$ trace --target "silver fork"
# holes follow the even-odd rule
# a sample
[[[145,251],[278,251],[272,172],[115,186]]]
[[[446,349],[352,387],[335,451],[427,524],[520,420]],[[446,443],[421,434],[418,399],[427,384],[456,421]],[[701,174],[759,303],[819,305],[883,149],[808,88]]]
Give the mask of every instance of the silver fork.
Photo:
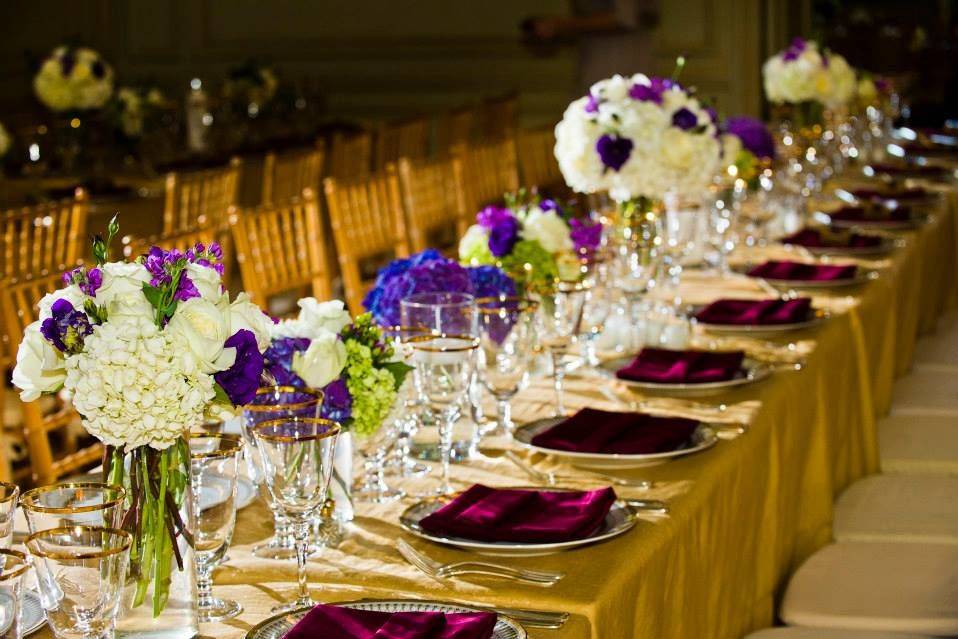
[[[523,569],[477,561],[463,561],[444,564],[438,562],[419,552],[402,539],[397,539],[397,549],[406,561],[428,575],[442,579],[467,574],[478,574],[509,579],[541,586],[548,587],[555,585],[564,577],[566,573]]]
[[[504,456],[532,479],[537,482],[553,486],[561,479],[568,481],[583,481],[582,477],[563,476],[537,469],[523,460],[512,451],[505,451]],[[619,477],[595,471],[584,471],[618,486],[649,490],[652,486],[652,482],[648,480],[633,480]]]

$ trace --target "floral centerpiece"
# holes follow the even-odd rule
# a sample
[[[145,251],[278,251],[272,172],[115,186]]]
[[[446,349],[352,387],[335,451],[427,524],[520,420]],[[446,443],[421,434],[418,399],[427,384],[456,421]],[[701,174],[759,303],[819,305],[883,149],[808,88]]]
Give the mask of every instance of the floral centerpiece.
[[[499,267],[527,292],[539,292],[551,289],[556,279],[573,280],[578,278],[581,259],[591,258],[601,243],[602,225],[590,219],[575,217],[555,200],[529,196],[523,191],[505,196],[506,206],[488,206],[477,214],[476,223],[470,227],[460,241],[458,250],[461,263],[468,266],[491,265]]]
[[[751,187],[755,187],[761,165],[775,159],[776,152],[774,139],[765,123],[758,119],[746,116],[728,117],[721,127],[722,154],[723,160],[729,168],[727,172],[731,178],[744,179]]]
[[[109,99],[113,91],[113,70],[96,51],[88,48],[76,48],[61,46],[54,50],[43,62],[33,81],[34,91],[39,101],[55,112],[80,111],[102,108]]]
[[[821,123],[823,108],[836,109],[846,106],[855,96],[857,85],[855,71],[841,55],[820,48],[815,41],[795,38],[787,48],[768,59],[763,65],[763,78],[766,97],[772,104],[788,106],[789,118],[800,127]]]
[[[168,103],[161,90],[155,87],[149,88],[123,87],[117,90],[114,102],[115,119],[118,130],[128,139],[133,140],[140,138],[144,132],[144,125],[152,119]]]
[[[106,240],[94,238],[95,268],[77,268],[64,275],[65,286],[39,300],[40,318],[25,329],[12,378],[24,401],[34,401],[42,394],[67,391],[85,429],[105,445],[104,472],[106,481],[126,486],[128,502],[121,526],[133,534],[130,565],[133,609],[148,602],[153,618],[163,612],[170,597],[192,597],[170,586],[180,572],[192,582],[192,538],[189,528],[190,451],[184,433],[200,425],[219,408],[248,404],[258,388],[264,362],[262,353],[269,344],[268,319],[243,293],[231,302],[221,283],[222,253],[218,245],[197,245],[185,253],[154,248],[132,262],[109,262],[109,245],[119,229],[114,217]]]

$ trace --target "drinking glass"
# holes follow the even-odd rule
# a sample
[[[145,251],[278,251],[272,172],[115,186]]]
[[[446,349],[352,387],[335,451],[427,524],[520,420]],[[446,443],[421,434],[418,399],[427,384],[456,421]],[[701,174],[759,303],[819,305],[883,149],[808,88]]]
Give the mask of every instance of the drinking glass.
[[[397,440],[396,432],[388,429],[381,428],[366,437],[359,437],[354,440],[364,460],[364,475],[362,481],[352,490],[352,496],[354,500],[373,503],[389,503],[401,498],[406,494],[402,489],[390,486],[385,480],[385,464],[387,455]]]
[[[9,548],[12,544],[13,534],[14,518],[18,502],[19,494],[19,487],[14,484],[6,482],[0,482],[0,548]]]
[[[438,426],[439,434],[439,448],[442,473],[437,493],[444,495],[452,492],[449,476],[452,448],[452,434],[453,426],[459,416],[462,402],[468,390],[474,374],[476,355],[479,344],[479,338],[468,334],[440,334],[424,335],[412,339],[413,355],[422,395]]]
[[[332,471],[335,446],[340,430],[340,425],[330,420],[292,416],[287,418],[262,422],[253,427],[252,433],[260,449],[265,473],[265,483],[274,501],[283,511],[293,530],[296,548],[298,583],[298,594],[295,600],[273,608],[274,611],[286,611],[317,605],[310,596],[307,585],[306,561],[308,553],[311,524],[325,502]]]
[[[197,513],[193,532],[196,557],[198,606],[199,621],[204,622],[220,621],[237,616],[244,608],[234,600],[214,598],[212,594],[212,571],[223,559],[231,542],[236,520],[236,496],[239,458],[243,449],[243,443],[237,435],[196,433],[190,433],[189,441],[191,457],[192,490]]]
[[[410,454],[412,439],[420,427],[420,417],[423,403],[419,392],[416,375],[411,375],[399,390],[398,397],[402,410],[397,414],[393,424],[396,440],[393,450],[393,459],[386,465],[401,477],[419,476],[428,473],[429,467],[413,459]],[[384,335],[392,341],[395,353],[408,365],[413,366],[412,355],[411,338],[430,333],[427,329],[402,326],[391,326],[383,329]]]
[[[127,532],[114,528],[94,526],[69,526],[35,532],[27,538],[26,544],[37,572],[40,598],[50,625],[57,639],[112,639],[128,563],[132,536]]]
[[[274,535],[266,542],[253,547],[252,552],[256,557],[274,559],[292,559],[296,557],[296,549],[292,533],[281,508],[270,496],[269,491],[264,488],[264,470],[262,457],[252,431],[256,424],[267,421],[289,417],[318,417],[324,396],[322,391],[317,389],[303,389],[290,386],[268,386],[258,389],[253,401],[244,407],[242,428],[243,438],[246,445],[245,453],[250,476],[260,489],[260,493],[269,506],[274,518]]]
[[[563,359],[571,353],[578,342],[583,323],[583,317],[589,289],[585,284],[577,282],[558,282],[553,290],[543,295],[540,307],[540,342],[549,352],[552,363],[556,405],[555,417],[563,417],[566,413],[563,401],[563,382],[566,363]]]
[[[22,635],[22,592],[23,588],[22,579],[29,569],[26,556],[22,552],[5,548],[0,550],[0,565],[2,569],[0,573],[0,639],[20,639]]]
[[[87,526],[113,528],[119,527],[124,507],[126,492],[122,487],[98,482],[69,482],[36,488],[26,491],[20,499],[20,505],[24,513],[30,534],[42,530],[75,526]]]
[[[497,406],[497,423],[494,429],[483,434],[499,436],[511,434],[515,426],[511,418],[511,398],[528,383],[529,371],[535,356],[535,313],[538,306],[536,302],[516,297],[498,297],[494,298],[481,298],[477,301],[480,323],[480,376],[485,387],[495,398]]]

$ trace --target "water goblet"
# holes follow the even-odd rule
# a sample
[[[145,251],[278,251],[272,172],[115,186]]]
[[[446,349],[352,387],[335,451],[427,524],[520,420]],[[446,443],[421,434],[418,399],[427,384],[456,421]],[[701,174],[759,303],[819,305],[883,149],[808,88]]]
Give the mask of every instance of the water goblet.
[[[67,526],[35,532],[27,538],[26,545],[37,573],[40,599],[56,639],[112,639],[127,568],[132,537],[129,533],[115,528],[92,526]]]
[[[0,639],[22,639],[22,605],[23,577],[28,572],[29,566],[26,556],[20,551],[5,548],[0,550],[0,565],[2,569],[0,573]]]
[[[384,469],[386,458],[390,450],[396,441],[396,432],[382,427],[375,432],[355,440],[364,459],[364,477],[352,491],[353,500],[372,503],[389,503],[401,498],[406,494],[402,489],[390,486],[385,480]]]
[[[317,604],[310,596],[307,585],[306,563],[308,554],[311,525],[325,502],[332,472],[335,446],[340,430],[339,424],[326,419],[293,417],[262,422],[253,427],[252,433],[260,449],[265,473],[264,481],[273,499],[283,511],[293,530],[296,548],[298,587],[297,597],[291,602],[274,607],[274,611],[288,611]]]
[[[410,375],[398,392],[398,401],[402,409],[396,416],[392,425],[396,439],[391,460],[386,465],[401,477],[419,476],[428,473],[429,467],[413,459],[410,454],[412,440],[420,426],[419,416],[423,405],[417,387],[416,375]],[[395,354],[406,364],[412,366],[412,349],[410,339],[430,332],[426,329],[401,326],[383,327],[383,335],[392,342]]]
[[[25,492],[20,499],[20,506],[24,513],[30,534],[42,530],[75,526],[88,526],[112,528],[119,527],[124,508],[126,492],[122,487],[98,482],[67,482],[32,489]]]
[[[566,415],[563,399],[563,382],[566,364],[565,358],[571,353],[578,342],[583,323],[583,316],[588,297],[589,286],[580,282],[565,282],[559,281],[553,290],[542,295],[542,301],[539,306],[540,312],[539,340],[551,356],[556,405],[555,417],[562,417]]]
[[[20,492],[18,486],[14,484],[6,482],[0,482],[0,548],[4,549],[9,548],[12,544],[14,520]]]
[[[197,575],[198,613],[200,622],[220,621],[237,616],[244,608],[234,600],[214,598],[212,592],[212,571],[223,559],[231,542],[236,520],[236,496],[239,459],[243,449],[243,441],[236,435],[194,432],[190,434],[189,443],[190,449],[193,498],[196,510],[195,525],[193,532]]]

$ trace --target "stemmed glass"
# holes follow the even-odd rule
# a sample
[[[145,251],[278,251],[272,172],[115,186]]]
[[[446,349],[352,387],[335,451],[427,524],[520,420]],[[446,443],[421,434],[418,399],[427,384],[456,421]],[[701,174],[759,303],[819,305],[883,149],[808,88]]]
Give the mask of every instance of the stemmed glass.
[[[412,375],[408,381],[399,389],[398,401],[402,409],[395,419],[393,426],[396,440],[393,449],[393,460],[388,464],[401,477],[421,476],[429,471],[429,467],[417,461],[410,456],[412,438],[420,427],[419,416],[421,412],[422,403],[421,396],[417,389],[418,384],[416,375]],[[413,350],[410,344],[410,339],[431,332],[421,327],[391,326],[383,329],[384,335],[393,342],[394,351],[407,364],[411,366]]]
[[[55,636],[64,639],[86,638],[99,639],[112,637],[127,569],[132,538],[129,533],[115,528],[82,526],[69,526],[38,531],[29,536],[25,543],[37,573],[40,598]]]
[[[257,557],[273,559],[291,559],[296,557],[295,543],[282,509],[263,488],[264,470],[262,456],[252,432],[257,423],[289,417],[319,417],[324,392],[317,389],[298,388],[290,386],[269,386],[258,389],[254,401],[244,407],[242,429],[250,475],[255,483],[261,488],[263,496],[268,503],[274,519],[274,534],[267,542],[253,547],[252,552]]]
[[[298,583],[298,595],[294,601],[272,608],[277,612],[313,606],[317,603],[310,597],[307,585],[306,563],[308,555],[311,523],[318,515],[325,501],[332,471],[335,446],[341,426],[329,419],[294,417],[261,422],[253,427],[252,432],[261,452],[266,485],[275,503],[279,505],[293,530],[296,548]]]
[[[112,528],[120,526],[126,492],[122,487],[98,482],[68,482],[31,489],[25,492],[20,499],[20,505],[24,513],[30,534],[41,530],[77,526],[88,526]]]
[[[357,501],[376,503],[388,503],[404,497],[405,493],[402,489],[390,486],[385,482],[384,469],[386,458],[391,448],[396,442],[396,433],[387,429],[379,428],[376,432],[357,440],[360,452],[364,459],[364,476],[361,482],[353,489],[352,496]]]
[[[531,365],[535,355],[535,314],[538,304],[533,301],[517,297],[504,297],[481,298],[477,300],[480,324],[480,376],[485,387],[495,398],[497,406],[497,423],[496,428],[483,434],[498,436],[511,434],[515,426],[511,418],[511,398],[527,384]]]
[[[441,334],[424,335],[412,339],[413,355],[422,395],[438,425],[439,437],[439,448],[442,473],[437,493],[443,495],[452,493],[449,474],[451,459],[453,426],[459,416],[462,402],[468,390],[475,371],[476,354],[480,340],[471,334]]]
[[[0,482],[0,548],[8,548],[12,545],[14,521],[20,491],[18,486],[14,484],[6,482]]]
[[[549,352],[552,363],[556,405],[555,417],[563,417],[566,413],[563,401],[563,382],[565,371],[564,359],[577,343],[583,324],[583,316],[588,296],[589,287],[581,282],[567,282],[559,281],[553,290],[542,295],[540,306],[540,342]]]
[[[190,448],[193,498],[197,514],[193,533],[196,559],[199,621],[204,622],[220,621],[237,616],[244,609],[237,601],[214,598],[212,594],[212,571],[223,559],[231,542],[236,520],[236,496],[238,472],[238,461],[243,449],[243,443],[237,435],[223,434],[191,433],[189,441]]]

